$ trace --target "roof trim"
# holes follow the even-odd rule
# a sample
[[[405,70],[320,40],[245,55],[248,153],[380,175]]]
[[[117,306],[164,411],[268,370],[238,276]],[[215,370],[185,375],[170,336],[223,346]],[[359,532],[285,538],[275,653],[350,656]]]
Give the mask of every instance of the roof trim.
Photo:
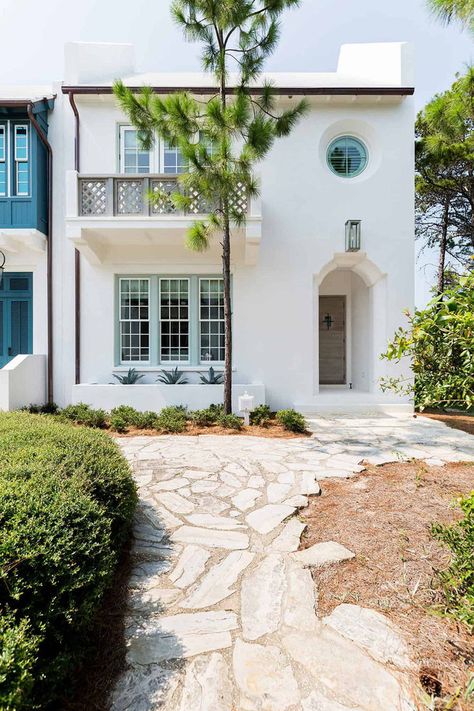
[[[53,108],[56,97],[54,94],[53,96],[34,99],[4,99],[0,98],[0,107],[11,108],[24,108],[31,106],[34,113],[46,109],[50,110]]]
[[[362,96],[378,96],[382,95],[395,96],[406,96],[413,95],[415,91],[414,87],[374,87],[273,87],[274,94],[287,96],[300,95],[311,96],[315,95]],[[152,89],[155,94],[169,94],[183,91],[199,95],[213,95],[219,91],[216,87],[206,86],[196,87],[176,86],[164,87],[155,85]],[[77,85],[79,86],[62,86],[62,94],[93,95],[108,95],[113,93],[113,86]],[[145,86],[127,86],[133,92],[138,94]],[[263,87],[250,87],[250,94],[260,94]],[[232,87],[228,92],[234,92],[236,88]]]

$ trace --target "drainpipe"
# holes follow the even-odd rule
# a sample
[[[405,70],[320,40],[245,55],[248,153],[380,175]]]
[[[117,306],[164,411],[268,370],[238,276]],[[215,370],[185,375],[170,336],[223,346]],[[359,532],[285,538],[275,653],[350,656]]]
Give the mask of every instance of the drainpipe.
[[[47,349],[48,353],[47,358],[47,395],[48,403],[54,402],[53,379],[53,363],[54,359],[53,346],[53,243],[52,239],[53,233],[52,225],[53,213],[53,159],[51,146],[46,136],[33,113],[33,102],[27,104],[27,114],[47,152],[47,199],[48,203],[47,246]]]
[[[75,383],[79,384],[81,380],[81,268],[80,253],[78,249],[75,249],[74,279],[75,291]],[[69,92],[69,102],[73,111],[75,119],[75,139],[74,160],[75,170],[80,173],[80,119],[78,109],[75,100],[74,93]]]

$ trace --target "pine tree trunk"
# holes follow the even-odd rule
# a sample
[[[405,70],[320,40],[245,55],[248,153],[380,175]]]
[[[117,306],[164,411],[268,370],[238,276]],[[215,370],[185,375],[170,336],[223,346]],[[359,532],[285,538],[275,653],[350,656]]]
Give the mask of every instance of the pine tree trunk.
[[[229,415],[232,411],[232,318],[231,295],[231,287],[230,283],[231,279],[230,268],[230,228],[228,219],[227,217],[225,226],[222,245],[223,247],[222,260],[223,270],[224,304],[225,340],[225,357],[224,380],[224,413]]]
[[[445,286],[445,270],[446,254],[449,219],[449,200],[446,200],[444,209],[441,238],[440,243],[438,267],[437,284],[437,288],[438,294],[442,294]]]

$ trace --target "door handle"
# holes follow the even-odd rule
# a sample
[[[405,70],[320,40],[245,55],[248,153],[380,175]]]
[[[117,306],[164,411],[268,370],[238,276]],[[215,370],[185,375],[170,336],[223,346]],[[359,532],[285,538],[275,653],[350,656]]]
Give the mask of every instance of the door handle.
[[[12,346],[9,346],[8,349],[8,354],[9,356],[13,355],[13,350]]]

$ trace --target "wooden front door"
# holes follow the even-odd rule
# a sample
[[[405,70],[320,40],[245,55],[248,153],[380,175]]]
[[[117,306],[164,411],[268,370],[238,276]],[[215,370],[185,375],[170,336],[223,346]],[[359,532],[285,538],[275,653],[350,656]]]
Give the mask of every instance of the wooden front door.
[[[319,296],[319,384],[346,384],[346,296]]]

